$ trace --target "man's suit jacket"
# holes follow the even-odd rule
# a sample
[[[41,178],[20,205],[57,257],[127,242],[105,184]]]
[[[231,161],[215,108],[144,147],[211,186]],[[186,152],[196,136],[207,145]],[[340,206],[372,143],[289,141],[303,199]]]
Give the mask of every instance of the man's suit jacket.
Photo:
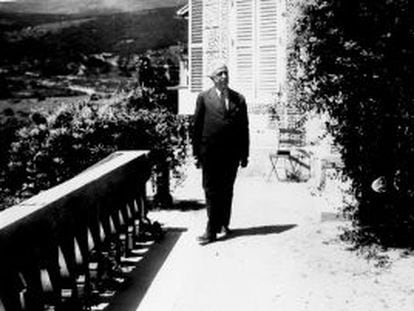
[[[214,87],[206,91],[200,93],[196,102],[196,107],[194,115],[194,124],[192,141],[193,145],[193,155],[201,161],[205,155],[230,155],[237,160],[247,160],[249,155],[249,131],[247,109],[245,98],[234,90],[228,89],[228,109],[226,109],[220,101],[219,97]]]

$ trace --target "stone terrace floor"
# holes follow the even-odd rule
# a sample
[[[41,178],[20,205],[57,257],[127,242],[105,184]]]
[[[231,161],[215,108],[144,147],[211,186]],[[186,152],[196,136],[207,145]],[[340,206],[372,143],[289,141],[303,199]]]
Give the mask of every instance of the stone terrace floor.
[[[236,184],[231,225],[234,232],[230,237],[205,246],[198,245],[196,237],[204,232],[206,216],[205,209],[160,211],[150,212],[149,217],[162,223],[167,232],[180,232],[158,270],[147,284],[147,289],[136,310],[141,311],[293,311],[345,311],[349,310],[374,311],[388,310],[403,311],[414,310],[414,272],[412,258],[399,256],[398,252],[388,254],[396,256],[393,265],[386,269],[376,267],[373,263],[348,250],[348,246],[338,239],[340,227],[347,224],[343,221],[323,221],[322,213],[327,209],[321,197],[312,196],[309,190],[310,183],[284,183],[273,179],[268,182],[266,175],[270,169],[267,156],[272,147],[272,135],[256,126],[252,131],[252,155],[249,169],[241,170]],[[204,202],[200,182],[200,172],[189,164],[186,181],[173,192],[175,200],[197,206],[196,202]],[[169,242],[168,238],[160,244]],[[128,310],[119,308],[115,310]]]

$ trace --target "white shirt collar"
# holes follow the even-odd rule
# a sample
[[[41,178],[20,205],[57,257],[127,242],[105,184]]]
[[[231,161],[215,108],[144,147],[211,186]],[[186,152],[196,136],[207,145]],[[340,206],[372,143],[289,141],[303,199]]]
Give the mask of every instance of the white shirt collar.
[[[226,89],[222,92],[224,93],[225,104],[227,111],[229,108],[229,98],[228,93],[229,95],[228,89]],[[219,89],[215,87],[215,89],[219,98],[221,97],[221,93],[222,93]]]
[[[215,89],[217,93],[217,94],[220,98],[222,92],[217,88],[215,86]],[[223,93],[224,93],[225,98],[228,99],[228,89],[225,89]]]

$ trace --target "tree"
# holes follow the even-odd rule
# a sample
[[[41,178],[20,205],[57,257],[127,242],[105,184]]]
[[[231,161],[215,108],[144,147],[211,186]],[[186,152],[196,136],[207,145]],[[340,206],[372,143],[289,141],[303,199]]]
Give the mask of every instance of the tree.
[[[339,1],[327,0],[316,0],[309,4],[303,6],[303,14],[296,28],[297,36],[291,56],[294,66],[292,84],[297,93],[296,100],[307,109],[315,109],[328,112],[332,119],[329,129],[340,149],[345,166],[344,173],[353,180],[353,189],[359,205],[351,208],[356,228],[369,228],[382,242],[387,243],[397,240],[402,243],[409,243],[409,239],[413,237],[414,217],[414,121],[414,92],[411,83],[414,73],[414,49],[410,43],[414,41],[414,16],[413,4],[406,0],[390,1],[386,0],[370,1],[343,0]],[[373,191],[372,182],[382,176],[386,187],[381,193]]]

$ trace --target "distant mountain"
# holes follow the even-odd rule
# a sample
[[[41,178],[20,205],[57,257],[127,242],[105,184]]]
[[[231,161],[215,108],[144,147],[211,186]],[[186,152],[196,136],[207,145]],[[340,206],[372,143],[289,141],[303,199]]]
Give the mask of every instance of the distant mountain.
[[[9,0],[5,2],[0,0],[0,12],[35,13],[58,14],[83,14],[117,12],[133,12],[151,9],[169,7],[175,7],[186,4],[189,0]]]
[[[0,77],[2,72],[23,72],[30,71],[51,74],[65,74],[73,69],[84,65],[89,66],[92,61],[92,56],[96,54],[107,53],[114,56],[119,56],[119,61],[128,60],[135,55],[142,54],[149,50],[158,50],[181,44],[185,44],[187,40],[187,21],[175,17],[176,7],[166,7],[142,11],[84,15],[74,14],[67,15],[57,14],[38,14],[0,12]]]

